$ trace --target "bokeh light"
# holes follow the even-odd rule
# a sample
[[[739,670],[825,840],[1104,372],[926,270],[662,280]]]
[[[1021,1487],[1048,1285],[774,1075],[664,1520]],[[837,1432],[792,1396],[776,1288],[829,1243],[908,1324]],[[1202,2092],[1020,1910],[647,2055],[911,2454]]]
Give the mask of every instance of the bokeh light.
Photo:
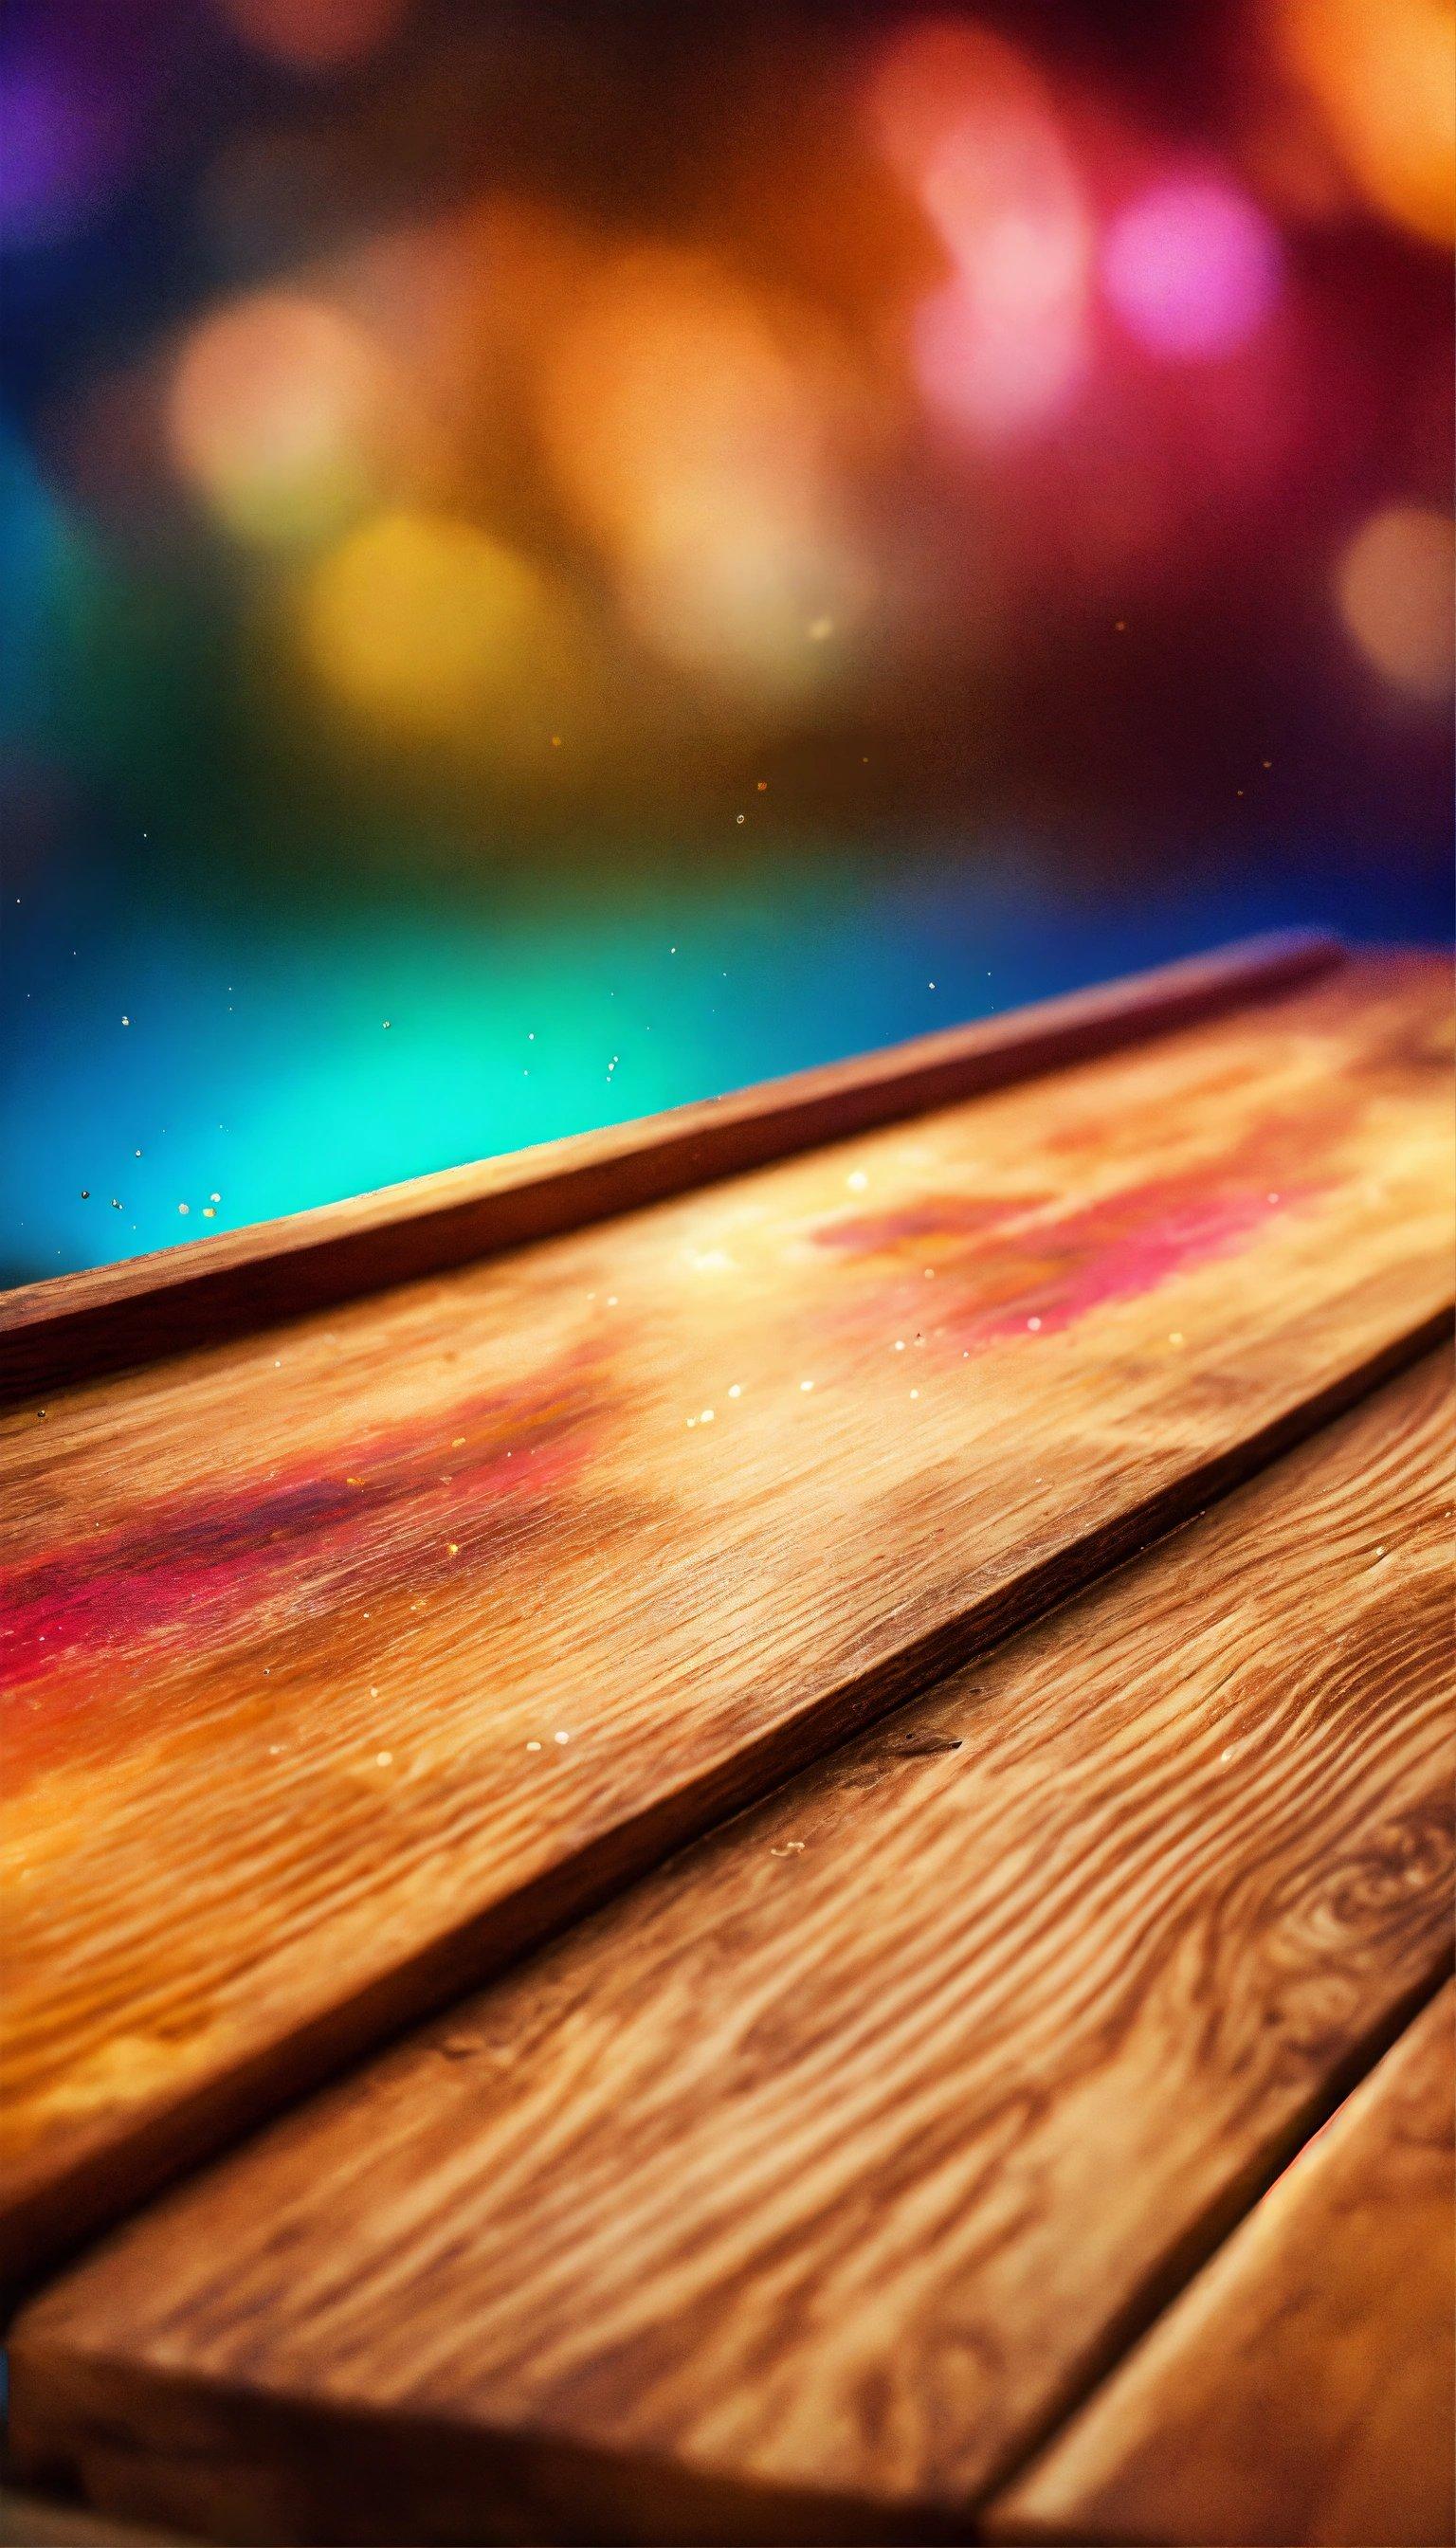
[[[539,383],[581,295],[601,263],[601,245],[589,228],[554,209],[491,191],[423,220],[395,224],[349,247],[328,266],[329,294],[381,349],[399,386],[392,413],[399,445],[393,457],[403,483],[435,502],[463,502],[483,519],[509,515],[525,501],[539,512],[543,471],[532,443]]]
[[[1448,244],[1456,234],[1456,135],[1452,96],[1456,93],[1456,9],[1451,0],[1271,0],[1275,37],[1283,58],[1316,104],[1352,179],[1379,212],[1432,243]]]
[[[326,685],[360,718],[382,720],[387,731],[528,761],[543,758],[570,702],[565,613],[545,580],[527,561],[469,522],[427,512],[402,510],[378,516],[355,529],[315,568],[304,598],[306,652]]]
[[[794,697],[819,682],[865,604],[865,577],[838,505],[832,455],[833,389],[828,366],[814,355],[812,325],[778,323],[732,275],[707,257],[645,248],[604,265],[564,325],[542,389],[542,432],[565,501],[608,556],[631,621],[659,654],[715,682],[770,699]]]
[[[991,302],[960,277],[924,301],[913,318],[913,341],[917,379],[932,410],[981,439],[993,443],[1035,428],[1062,410],[1085,365],[1085,328],[1080,303],[1058,294],[1047,298],[1033,319],[1024,319],[1010,302]]]
[[[1123,209],[1107,229],[1102,252],[1102,278],[1107,297],[1125,326],[1153,353],[1193,360],[1222,355],[1243,343],[1268,317],[1279,296],[1282,260],[1277,234],[1255,205],[1228,183],[1210,177],[1173,179],[1153,186]]]
[[[919,382],[932,407],[991,441],[1015,435],[1063,409],[1088,360],[1087,305],[1094,236],[1086,196],[1044,80],[1010,44],[967,23],[946,22],[915,27],[892,47],[879,66],[871,101],[886,153],[910,187],[953,262],[954,279],[923,305],[914,321],[913,342]]]
[[[170,383],[169,419],[176,463],[228,528],[246,540],[277,544],[317,538],[348,519],[378,488],[392,429],[391,386],[378,351],[366,332],[343,314],[301,294],[272,290],[247,297],[203,320],[184,343]]]
[[[241,38],[260,51],[299,71],[317,73],[330,72],[375,53],[393,36],[407,14],[410,0],[224,0],[227,15]]]
[[[1374,514],[1353,537],[1339,561],[1335,590],[1344,623],[1361,651],[1387,682],[1414,698],[1435,704],[1451,697],[1456,660],[1456,525],[1448,514],[1410,505],[1392,505]]]

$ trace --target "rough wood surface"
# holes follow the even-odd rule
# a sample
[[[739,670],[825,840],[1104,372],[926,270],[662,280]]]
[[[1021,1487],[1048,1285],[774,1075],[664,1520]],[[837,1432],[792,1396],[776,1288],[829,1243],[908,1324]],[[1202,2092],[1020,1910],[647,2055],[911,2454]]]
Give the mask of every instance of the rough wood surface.
[[[1453,2200],[1454,1994],[1449,1985],[1282,2177],[1214,2262],[1045,2456],[993,2510],[992,2536],[1022,2540],[1321,2544],[1321,2548],[1406,2548],[1406,2543],[1451,2543],[1456,2525],[1453,2425],[1456,2414],[1456,2204]]]
[[[124,1262],[0,1293],[0,1405],[167,1354],[585,1226],[800,1151],[1156,1036],[1314,978],[1343,960],[1339,942],[1315,932],[1275,933],[1132,978],[658,1115],[410,1181],[343,1202]]]
[[[0,2261],[23,2267],[187,2153],[794,1767],[829,1737],[1191,1502],[1442,1315],[1451,1287],[1443,968],[1420,962],[1344,967],[1324,987],[441,1279],[64,1396],[0,1422],[11,1916]]]
[[[446,1278],[71,1393],[1,1420],[0,1659],[6,1689],[7,2040],[0,2089],[0,2264],[22,2272],[189,2156],[567,1917],[1258,1463],[1443,1325],[1452,1296],[1447,984],[1437,962],[1349,965],[1325,986]]]
[[[1452,1862],[1449,1663],[1450,1403],[1445,1356],[1406,1377],[1121,1574],[866,1735],[123,2231],[23,2316],[14,2337],[14,2405],[24,2468],[82,2480],[97,2502],[252,2540],[964,2536],[972,2500],[1035,2445],[1195,2265],[1449,1959]]]

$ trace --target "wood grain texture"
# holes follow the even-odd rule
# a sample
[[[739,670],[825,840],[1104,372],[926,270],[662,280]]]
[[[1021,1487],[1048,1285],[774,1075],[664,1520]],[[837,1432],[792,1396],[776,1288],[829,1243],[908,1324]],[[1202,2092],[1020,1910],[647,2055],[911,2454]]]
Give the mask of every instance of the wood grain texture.
[[[23,2315],[13,2337],[13,2400],[23,2470],[81,2483],[98,2502],[249,2540],[917,2537],[966,2534],[970,2504],[1061,2415],[1228,2225],[1449,1958],[1452,1866],[1449,1650],[1450,1395],[1445,1357],[1406,1377],[1142,1559],[850,1746],[124,2230]]]
[[[574,1912],[1232,1481],[1436,1331],[1452,1302],[1447,980],[1436,960],[1349,965],[1309,992],[485,1264],[18,1410],[1,1420],[0,1667],[5,1673],[10,1970],[0,2101],[0,2266],[25,2271],[176,2165]]]
[[[0,2260],[21,2271],[228,2130],[500,1960],[1241,1475],[1441,1326],[1452,1292],[1446,980],[1436,963],[1347,966],[1326,987],[480,1267],[59,1398],[1,1421],[0,1651],[7,1682],[5,1847],[11,1875]]]
[[[1340,943],[1316,932],[1276,933],[1128,979],[676,1110],[410,1181],[332,1205],[124,1262],[0,1293],[0,1405],[181,1350],[590,1225],[795,1153],[1148,1039],[1311,980],[1342,961]]]
[[[1016,2540],[1320,2544],[1320,2548],[1395,2548],[1451,2542],[1456,2524],[1453,2421],[1456,2417],[1456,2230],[1452,2119],[1456,2088],[1456,1994],[1449,1985],[1280,2179],[1216,2259],[1051,2449],[992,2510],[991,2535]]]

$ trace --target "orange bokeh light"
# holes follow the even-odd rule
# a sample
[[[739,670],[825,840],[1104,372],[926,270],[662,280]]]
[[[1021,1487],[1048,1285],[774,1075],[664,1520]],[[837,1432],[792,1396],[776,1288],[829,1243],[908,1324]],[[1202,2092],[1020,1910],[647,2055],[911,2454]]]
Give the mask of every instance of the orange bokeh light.
[[[800,336],[798,343],[716,262],[687,252],[644,249],[603,265],[566,320],[543,384],[541,430],[558,484],[572,514],[608,555],[626,612],[654,649],[671,661],[732,685],[789,697],[820,680],[837,641],[864,604],[863,574],[838,515],[832,461],[834,388]]]
[[[1335,588],[1345,626],[1365,656],[1391,684],[1416,698],[1437,704],[1451,696],[1456,659],[1453,613],[1456,609],[1456,526],[1450,516],[1429,508],[1402,505],[1378,511],[1356,534],[1339,560]]]
[[[1274,35],[1285,61],[1318,106],[1328,134],[1355,184],[1379,212],[1433,243],[1448,244],[1456,234],[1456,12],[1453,0],[1273,0]]]
[[[398,419],[401,467],[408,465],[410,493],[438,502],[447,499],[486,512],[518,512],[523,490],[522,445],[531,435],[539,377],[568,314],[601,257],[593,237],[565,216],[531,203],[491,195],[361,241],[327,269],[329,294],[378,343],[408,391],[408,412]]]
[[[204,319],[186,341],[171,378],[168,408],[171,445],[177,465],[223,522],[240,538],[264,544],[303,542],[333,531],[378,491],[397,406],[386,366],[370,335],[337,310],[297,293],[269,291],[250,296]]]

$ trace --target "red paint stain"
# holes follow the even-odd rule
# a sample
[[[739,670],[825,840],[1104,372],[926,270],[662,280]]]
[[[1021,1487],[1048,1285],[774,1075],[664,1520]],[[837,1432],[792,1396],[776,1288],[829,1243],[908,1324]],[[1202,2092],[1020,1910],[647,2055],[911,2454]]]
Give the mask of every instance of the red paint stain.
[[[955,1303],[947,1328],[961,1343],[986,1344],[1025,1331],[1034,1317],[1043,1334],[1060,1332],[1093,1310],[1148,1294],[1176,1275],[1231,1253],[1282,1210],[1311,1198],[1316,1188],[1275,1189],[1186,1176],[1151,1180],[1120,1191],[1061,1219],[1024,1228],[1015,1239],[993,1250],[973,1300]]]
[[[428,1423],[396,1425],[342,1447],[326,1475],[301,1465],[246,1487],[144,1509],[59,1558],[48,1557],[0,1573],[0,1687],[13,1696],[44,1680],[47,1719],[95,1699],[116,1671],[163,1651],[223,1638],[260,1606],[318,1605],[376,1582],[423,1581],[452,1565],[451,1539],[464,1566],[491,1564],[587,1465],[603,1406],[594,1355],[579,1351],[528,1388],[458,1403]]]
[[[1226,1167],[1142,1180],[1071,1212],[1055,1212],[1053,1194],[1038,1192],[999,1198],[936,1199],[890,1213],[840,1218],[814,1231],[815,1242],[869,1270],[898,1276],[898,1311],[932,1303],[918,1288],[928,1272],[938,1278],[933,1332],[958,1346],[983,1346],[1024,1332],[1058,1333],[1095,1309],[1146,1294],[1180,1273],[1232,1252],[1276,1215],[1324,1190],[1309,1180],[1292,1184],[1283,1173],[1289,1147],[1265,1138]],[[856,1324],[864,1320],[864,1300],[855,1306]]]

